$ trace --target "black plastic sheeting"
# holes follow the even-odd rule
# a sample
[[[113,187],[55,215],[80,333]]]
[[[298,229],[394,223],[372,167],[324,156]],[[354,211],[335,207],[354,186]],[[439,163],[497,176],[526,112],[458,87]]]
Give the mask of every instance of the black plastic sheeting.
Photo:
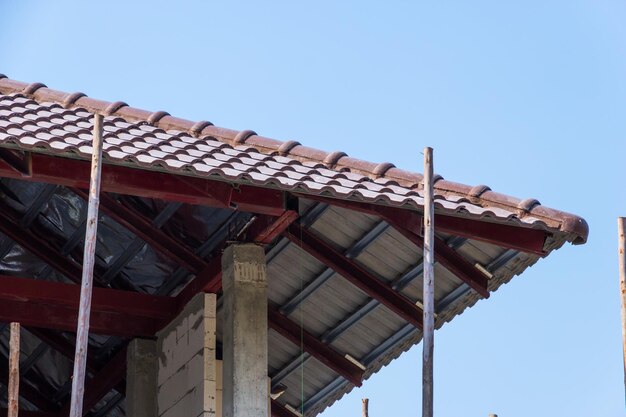
[[[162,256],[126,229],[102,213],[99,218],[96,252],[96,270],[112,287],[152,294],[175,295],[192,276],[186,271]],[[40,236],[45,236],[47,242],[80,264],[82,257],[85,221],[87,204],[82,198],[66,188],[3,178],[0,182],[0,201],[14,210],[23,220],[21,226],[27,227]],[[134,197],[114,196],[144,213],[155,225],[205,258],[215,251],[217,244],[235,235],[249,219],[249,215],[235,213],[229,210],[179,204]],[[21,384],[28,384],[60,407],[68,400],[71,386],[72,361],[45,344],[27,329],[23,329],[21,337],[21,366],[29,365],[21,379]],[[71,283],[69,279],[58,273],[40,259],[26,251],[0,233],[0,274]],[[89,347],[96,352],[95,359],[99,366],[104,365],[127,341],[118,337],[90,335]],[[94,417],[111,416],[124,416],[124,394],[112,390],[101,400],[90,415]],[[0,359],[7,363],[8,353],[8,326],[0,324]],[[0,407],[6,407],[6,387],[2,384],[0,394]],[[22,399],[21,408],[35,410],[32,406]],[[74,343],[74,334],[63,333],[63,337]]]

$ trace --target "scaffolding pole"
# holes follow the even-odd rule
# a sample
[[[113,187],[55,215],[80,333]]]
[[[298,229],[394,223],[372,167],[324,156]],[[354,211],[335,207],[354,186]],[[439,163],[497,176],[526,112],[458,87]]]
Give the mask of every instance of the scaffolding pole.
[[[619,262],[619,279],[620,291],[622,302],[622,351],[624,355],[624,400],[626,403],[626,217],[617,217],[617,231],[619,238],[618,248]]]
[[[103,116],[95,113],[92,148],[92,158],[85,240],[80,301],[77,328],[76,346],[72,384],[70,417],[83,417],[83,402],[89,330],[89,320],[91,307],[93,280],[93,273],[95,261],[95,253],[97,238],[97,228],[99,201],[102,157],[103,135]]]
[[[434,205],[433,196],[434,192],[433,175],[433,149],[427,146],[424,150],[424,235],[423,303],[423,366],[422,397],[422,417],[433,417],[433,362],[434,340]]]
[[[19,405],[19,381],[20,375],[19,371],[20,351],[20,323],[11,322],[10,327],[9,356],[9,370],[8,393],[8,406],[7,417],[18,417]]]

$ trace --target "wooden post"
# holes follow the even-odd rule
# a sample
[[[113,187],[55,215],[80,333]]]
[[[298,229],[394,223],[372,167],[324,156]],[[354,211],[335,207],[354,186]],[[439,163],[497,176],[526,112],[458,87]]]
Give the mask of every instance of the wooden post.
[[[364,398],[363,400],[362,398],[362,417],[369,417],[368,414],[368,406],[369,400],[368,398]]]
[[[622,349],[624,356],[624,401],[626,401],[626,217],[617,217],[617,232],[619,236],[619,245],[618,243],[619,251],[618,253],[619,257],[619,279],[620,291],[622,299]]]
[[[8,393],[8,406],[7,417],[18,417],[19,405],[19,375],[20,347],[20,324],[14,322],[10,324],[9,370]]]
[[[89,321],[91,306],[93,279],[93,272],[95,261],[95,253],[97,237],[97,227],[100,189],[101,167],[103,136],[103,116],[95,113],[92,149],[92,159],[85,240],[79,311],[77,327],[76,347],[72,383],[70,417],[82,417],[85,374],[87,355],[89,328]]]
[[[433,196],[434,192],[433,175],[433,149],[427,146],[424,151],[424,223],[423,298],[423,364],[422,417],[433,417],[433,363],[434,341],[434,201]]]

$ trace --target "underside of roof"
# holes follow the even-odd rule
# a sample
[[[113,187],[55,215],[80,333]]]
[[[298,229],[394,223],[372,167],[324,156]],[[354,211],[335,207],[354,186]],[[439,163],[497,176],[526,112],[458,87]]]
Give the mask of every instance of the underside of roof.
[[[131,337],[149,337],[176,315],[181,303],[200,291],[221,292],[219,269],[221,251],[232,242],[255,242],[265,246],[268,270],[270,322],[268,374],[274,387],[286,388],[274,405],[315,415],[421,340],[421,250],[422,176],[397,169],[388,163],[376,164],[351,159],[341,152],[325,153],[298,144],[263,138],[250,131],[236,132],[216,127],[207,122],[188,122],[161,112],[150,113],[120,103],[109,103],[49,89],[40,84],[26,84],[0,77],[0,299],[0,321],[19,319],[25,324],[22,367],[25,387],[20,393],[31,409],[54,413],[64,410],[68,399],[74,343],[69,307],[59,311],[59,300],[44,300],[41,307],[32,307],[39,296],[20,284],[33,282],[44,291],[68,293],[79,283],[86,210],[86,199],[94,113],[104,114],[104,166],[95,276],[96,292],[119,290],[120,301],[129,294],[164,307],[138,313],[128,307],[115,321],[104,305],[93,320],[88,388],[92,416],[120,416],[124,415],[125,347]],[[585,243],[589,230],[581,217],[544,207],[533,199],[522,200],[492,192],[487,186],[466,186],[439,179],[436,183],[436,324],[438,328],[565,243]],[[311,343],[295,344],[288,331],[293,324],[305,332]],[[0,353],[7,356],[7,331],[2,332]],[[218,309],[218,338],[220,342],[222,311]]]

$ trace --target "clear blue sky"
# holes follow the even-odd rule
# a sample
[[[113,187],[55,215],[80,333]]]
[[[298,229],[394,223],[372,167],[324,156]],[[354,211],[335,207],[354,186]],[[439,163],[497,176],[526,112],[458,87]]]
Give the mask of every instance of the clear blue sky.
[[[140,108],[163,110],[188,119],[207,119],[220,126],[256,130],[259,134],[330,150],[339,149],[366,160],[394,162],[399,167],[421,171],[421,148],[434,146],[436,171],[448,179],[469,184],[485,184],[502,193],[539,199],[543,204],[585,216],[592,230],[587,246],[568,246],[550,256],[439,331],[436,336],[435,409],[437,416],[484,416],[493,411],[502,417],[581,416],[623,416],[624,405],[617,266],[616,216],[626,214],[624,159],[626,155],[626,3],[616,0],[494,1],[317,2],[45,2],[0,0],[0,71],[15,79],[43,82],[62,91],[81,91],[98,98],[123,101]],[[371,398],[370,416],[416,417],[420,415],[421,349],[418,345],[324,413],[324,417],[360,416],[360,398]]]

